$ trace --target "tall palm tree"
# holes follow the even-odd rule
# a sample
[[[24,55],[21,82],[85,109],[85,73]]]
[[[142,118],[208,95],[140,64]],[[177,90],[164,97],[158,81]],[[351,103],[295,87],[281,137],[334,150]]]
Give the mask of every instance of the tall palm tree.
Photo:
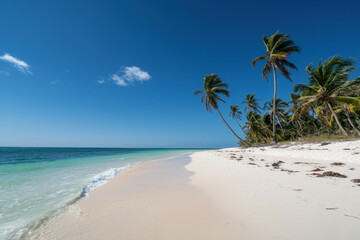
[[[319,108],[326,109],[330,111],[343,135],[348,136],[348,134],[343,127],[338,117],[334,107],[344,104],[351,104],[357,107],[360,106],[360,97],[356,97],[348,96],[354,93],[354,88],[360,85],[360,77],[353,80],[349,80],[350,76],[348,72],[352,72],[356,69],[353,65],[353,61],[349,59],[342,59],[338,56],[334,56],[323,62],[320,60],[316,68],[311,64],[306,67],[306,71],[308,75],[309,84],[298,84],[294,86],[294,92],[301,91],[301,97],[297,100],[303,102],[302,106],[306,107],[309,105],[316,106]]]
[[[252,62],[254,68],[259,60],[266,60],[265,66],[264,66],[262,74],[263,77],[267,82],[268,78],[268,74],[271,73],[274,75],[274,85],[273,108],[273,142],[277,144],[276,129],[275,119],[276,117],[276,106],[277,82],[276,70],[280,71],[281,74],[286,78],[291,81],[290,75],[291,73],[288,68],[297,69],[295,65],[287,60],[290,55],[295,52],[300,52],[300,48],[295,45],[294,41],[289,40],[289,35],[284,35],[278,32],[268,38],[264,35],[262,38],[264,44],[266,48],[266,55],[255,58]]]
[[[241,120],[241,114],[242,114],[241,110],[240,110],[238,105],[231,105],[230,108],[231,112],[230,110],[230,117],[235,120],[239,127],[243,130],[241,125],[239,124],[238,120]]]
[[[228,85],[224,83],[223,83],[222,79],[217,76],[219,75],[215,74],[211,74],[209,75],[205,75],[204,82],[204,90],[195,91],[194,94],[196,95],[198,94],[202,94],[201,102],[205,102],[206,110],[210,112],[210,114],[213,107],[218,113],[223,121],[226,125],[231,131],[239,140],[243,145],[249,146],[249,144],[239,137],[228,124],[223,117],[219,110],[218,105],[218,101],[225,102],[219,95],[224,95],[229,98],[230,94],[228,90],[227,91]]]

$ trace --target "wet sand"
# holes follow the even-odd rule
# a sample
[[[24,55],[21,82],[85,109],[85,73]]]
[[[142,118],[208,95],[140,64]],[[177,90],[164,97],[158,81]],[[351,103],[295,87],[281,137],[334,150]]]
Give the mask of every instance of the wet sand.
[[[217,210],[203,191],[189,184],[189,178],[193,173],[184,168],[190,161],[190,156],[167,160],[156,161],[137,165],[134,169],[120,175],[101,187],[90,193],[89,197],[82,199],[70,207],[62,214],[46,223],[33,235],[31,239],[138,239],[227,239],[238,232],[238,228],[228,227],[228,218]]]

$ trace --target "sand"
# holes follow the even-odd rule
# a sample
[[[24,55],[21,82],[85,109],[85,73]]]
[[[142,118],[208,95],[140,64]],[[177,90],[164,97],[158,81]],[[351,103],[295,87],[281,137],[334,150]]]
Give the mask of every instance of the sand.
[[[238,230],[229,228],[223,215],[218,212],[206,195],[199,189],[189,184],[189,178],[193,173],[184,168],[191,160],[188,155],[170,160],[163,160],[140,164],[132,170],[118,176],[108,183],[90,193],[90,197],[84,198],[67,208],[65,212],[41,226],[30,239],[130,239],[220,239],[228,239]]]
[[[90,193],[89,197],[80,200],[66,209],[63,213],[44,224],[33,234],[32,239],[188,239],[344,239],[360,239],[360,183],[354,183],[352,179],[360,179],[360,140],[347,142],[298,144],[282,144],[274,146],[241,149],[235,148],[198,152],[189,157],[185,156],[169,160],[157,161],[137,165],[134,169],[119,175],[108,183]],[[330,177],[321,175],[336,175],[344,177]]]
[[[192,157],[193,161],[187,166],[188,170],[197,172],[191,178],[191,184],[205,190],[216,205],[225,214],[229,214],[244,223],[245,230],[243,234],[252,235],[251,239],[359,239],[360,233],[360,186],[350,180],[360,178],[360,141],[351,141],[335,143],[287,144],[265,147],[242,149],[237,148],[195,153]],[[318,177],[313,173],[320,174],[328,171],[333,171],[347,176],[346,178],[328,177]],[[343,165],[331,165],[340,161]],[[311,171],[318,168],[322,171],[316,172]],[[282,161],[285,163],[274,164]]]

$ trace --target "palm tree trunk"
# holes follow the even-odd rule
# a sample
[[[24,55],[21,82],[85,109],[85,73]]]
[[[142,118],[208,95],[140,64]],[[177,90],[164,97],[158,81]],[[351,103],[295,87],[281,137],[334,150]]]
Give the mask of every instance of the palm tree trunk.
[[[276,99],[277,89],[277,85],[276,70],[274,65],[272,65],[274,77],[274,88],[273,105],[273,117],[272,115],[273,121],[273,136],[272,143],[277,143],[276,128]]]
[[[347,118],[349,122],[352,127],[357,133],[360,137],[360,130],[355,126],[350,117],[349,111],[347,108],[346,111]]]
[[[245,145],[246,146],[250,146],[250,145],[238,136],[228,124],[223,117],[218,108],[216,108],[216,109],[220,116],[223,121],[231,131],[239,140],[239,141]]]
[[[245,133],[238,121],[236,117],[235,119],[238,125],[244,134],[245,134]]]
[[[328,107],[333,115],[340,129],[345,136],[348,137],[348,134],[347,133],[341,124],[338,118],[336,113],[333,109],[329,102],[326,101],[326,103]]]

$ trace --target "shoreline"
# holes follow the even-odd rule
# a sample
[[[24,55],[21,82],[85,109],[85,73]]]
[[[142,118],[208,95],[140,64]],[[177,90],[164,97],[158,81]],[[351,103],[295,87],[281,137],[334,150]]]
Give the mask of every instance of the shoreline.
[[[70,207],[62,214],[44,224],[32,235],[32,239],[195,239],[203,238],[210,239],[233,239],[239,237],[250,239],[355,239],[360,233],[360,207],[357,202],[360,197],[360,186],[351,179],[360,179],[360,141],[345,142],[315,143],[290,143],[273,146],[245,148],[232,148],[195,152],[188,156],[182,156],[166,160],[156,160],[140,164],[135,168],[120,174],[92,192],[89,197],[81,199]],[[326,172],[334,172],[347,177],[321,175]]]
[[[186,239],[191,236],[196,238],[205,237],[209,239],[219,239],[219,224],[225,226],[221,216],[217,214],[214,207],[201,190],[189,185],[188,178],[192,173],[186,170],[185,166],[191,161],[189,153],[187,156],[175,157],[175,161],[168,159],[155,160],[139,164],[135,167],[117,176],[107,183],[91,192],[89,197],[80,199],[76,203],[71,205],[61,214],[43,224],[31,235],[30,239],[149,239]],[[121,222],[122,231],[117,231],[114,222]],[[213,229],[206,232],[196,232],[199,226],[203,229]],[[92,231],[93,224],[98,225],[96,232]],[[181,213],[177,209],[188,210]],[[114,193],[118,188],[122,189]],[[178,225],[180,220],[182,224]],[[162,229],[164,225],[168,226]]]
[[[71,208],[84,198],[88,198],[91,193],[97,189],[108,183],[118,176],[125,173],[136,169],[144,165],[154,163],[158,161],[165,161],[171,159],[175,157],[179,157],[185,155],[189,155],[195,151],[189,151],[189,152],[163,157],[142,161],[136,162],[126,165],[119,167],[113,167],[108,169],[93,176],[83,187],[79,195],[70,200],[62,206],[58,208],[50,210],[48,213],[41,218],[34,220],[21,229],[17,231],[13,237],[17,239],[28,239],[29,237],[33,237],[33,232],[37,233],[41,227],[56,218],[60,216],[70,208]]]

